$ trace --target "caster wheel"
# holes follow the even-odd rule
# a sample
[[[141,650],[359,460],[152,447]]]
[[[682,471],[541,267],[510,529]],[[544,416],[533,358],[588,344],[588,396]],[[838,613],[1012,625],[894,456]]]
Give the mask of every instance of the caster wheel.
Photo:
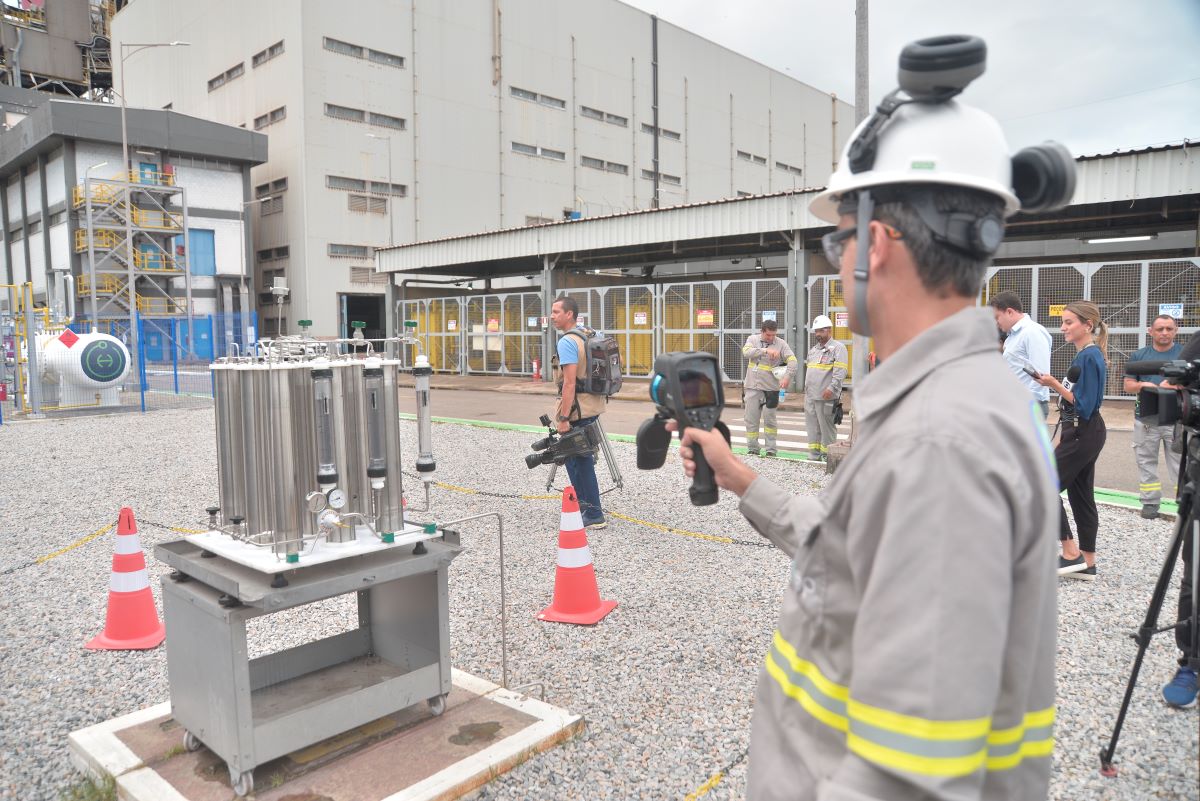
[[[199,750],[203,745],[201,741],[193,734],[189,731],[185,731],[183,742],[185,750],[189,752],[194,752]]]
[[[428,700],[428,704],[431,712],[434,716],[440,716],[444,713],[446,706],[446,695],[440,695]]]
[[[245,771],[232,783],[232,788],[238,797],[243,797],[253,792],[254,784],[253,771]]]

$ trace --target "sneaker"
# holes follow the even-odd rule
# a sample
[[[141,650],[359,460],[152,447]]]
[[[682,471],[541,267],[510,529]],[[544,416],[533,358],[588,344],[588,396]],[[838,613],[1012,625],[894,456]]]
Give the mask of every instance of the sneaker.
[[[1097,576],[1097,570],[1095,565],[1073,572],[1062,574],[1065,578],[1084,580],[1095,580]]]
[[[808,461],[815,462],[820,462],[824,461],[824,455],[817,453],[811,453],[811,451],[808,455]]]
[[[759,456],[761,451],[757,448],[747,448],[747,455]]]
[[[765,451],[765,457],[777,457],[777,451],[773,449],[769,449]]]
[[[585,522],[585,528],[590,529],[602,529],[608,527],[608,522],[606,518],[602,517],[600,519],[589,522]]]
[[[1140,515],[1143,519],[1156,519],[1159,514],[1159,506],[1155,504],[1156,505],[1143,505]]]
[[[1087,571],[1088,567],[1082,555],[1073,559],[1069,560],[1060,555],[1058,558],[1058,567],[1057,571],[1059,576],[1065,576],[1080,572]],[[1093,567],[1092,572],[1092,577],[1096,575]]]
[[[1180,667],[1172,681],[1162,688],[1162,694],[1164,701],[1172,707],[1181,708],[1191,708],[1197,704],[1198,680],[1196,671],[1186,667]]]

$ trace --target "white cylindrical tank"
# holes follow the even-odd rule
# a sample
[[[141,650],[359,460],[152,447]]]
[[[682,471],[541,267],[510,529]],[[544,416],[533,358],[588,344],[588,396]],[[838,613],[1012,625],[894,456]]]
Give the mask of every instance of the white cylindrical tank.
[[[68,332],[58,335],[43,334],[37,337],[39,357],[38,368],[44,385],[58,386],[59,403],[70,405],[81,404],[107,406],[120,405],[119,388],[129,373],[131,362],[129,351],[121,341],[107,334],[97,333],[76,334]]]

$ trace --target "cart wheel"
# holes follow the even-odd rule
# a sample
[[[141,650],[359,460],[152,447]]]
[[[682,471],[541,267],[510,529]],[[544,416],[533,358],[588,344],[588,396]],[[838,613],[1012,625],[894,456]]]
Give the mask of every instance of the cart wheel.
[[[430,710],[434,716],[440,716],[444,713],[446,705],[446,695],[440,695],[432,698],[428,699],[428,703]]]
[[[189,752],[194,752],[200,750],[203,746],[202,742],[192,733],[189,731],[185,731],[183,741],[184,748]]]
[[[253,792],[254,784],[253,771],[244,771],[233,784],[232,788],[238,797],[243,797]]]

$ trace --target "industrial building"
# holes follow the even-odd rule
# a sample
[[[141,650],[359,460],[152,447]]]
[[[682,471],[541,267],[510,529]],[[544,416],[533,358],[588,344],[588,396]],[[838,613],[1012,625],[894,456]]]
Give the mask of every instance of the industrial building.
[[[111,99],[112,81],[112,61],[109,26],[114,13],[125,4],[124,0],[58,0],[48,3],[43,0],[4,0],[0,5],[0,81],[14,88],[29,88],[70,97],[92,99]]]
[[[316,335],[346,334],[350,320],[367,321],[367,337],[380,335],[392,310],[384,301],[389,279],[374,272],[375,248],[470,233],[822,185],[852,127],[852,108],[834,96],[617,1],[561,3],[549,0],[436,2],[367,0],[350,5],[288,0],[188,2],[178,0],[130,2],[113,20],[113,43],[189,41],[192,47],[150,49],[128,57],[123,66],[130,105],[166,108],[266,133],[272,140],[268,162],[252,170],[253,196],[260,198],[254,260],[258,285],[269,287],[277,276],[289,281],[285,331],[301,318],[312,318]],[[264,330],[274,331],[273,306],[261,309]]]
[[[265,135],[164,110],[129,109],[127,122],[131,172],[123,169],[122,108],[106,103],[53,99],[52,95],[0,86],[0,100],[11,127],[0,136],[0,184],[4,185],[2,278],[6,284],[32,283],[34,303],[50,307],[61,320],[124,321],[137,317],[186,318],[195,315],[226,315],[252,311],[255,284],[249,270],[246,206],[251,205],[250,169],[266,160]],[[241,333],[230,329],[223,337],[242,341]]]

